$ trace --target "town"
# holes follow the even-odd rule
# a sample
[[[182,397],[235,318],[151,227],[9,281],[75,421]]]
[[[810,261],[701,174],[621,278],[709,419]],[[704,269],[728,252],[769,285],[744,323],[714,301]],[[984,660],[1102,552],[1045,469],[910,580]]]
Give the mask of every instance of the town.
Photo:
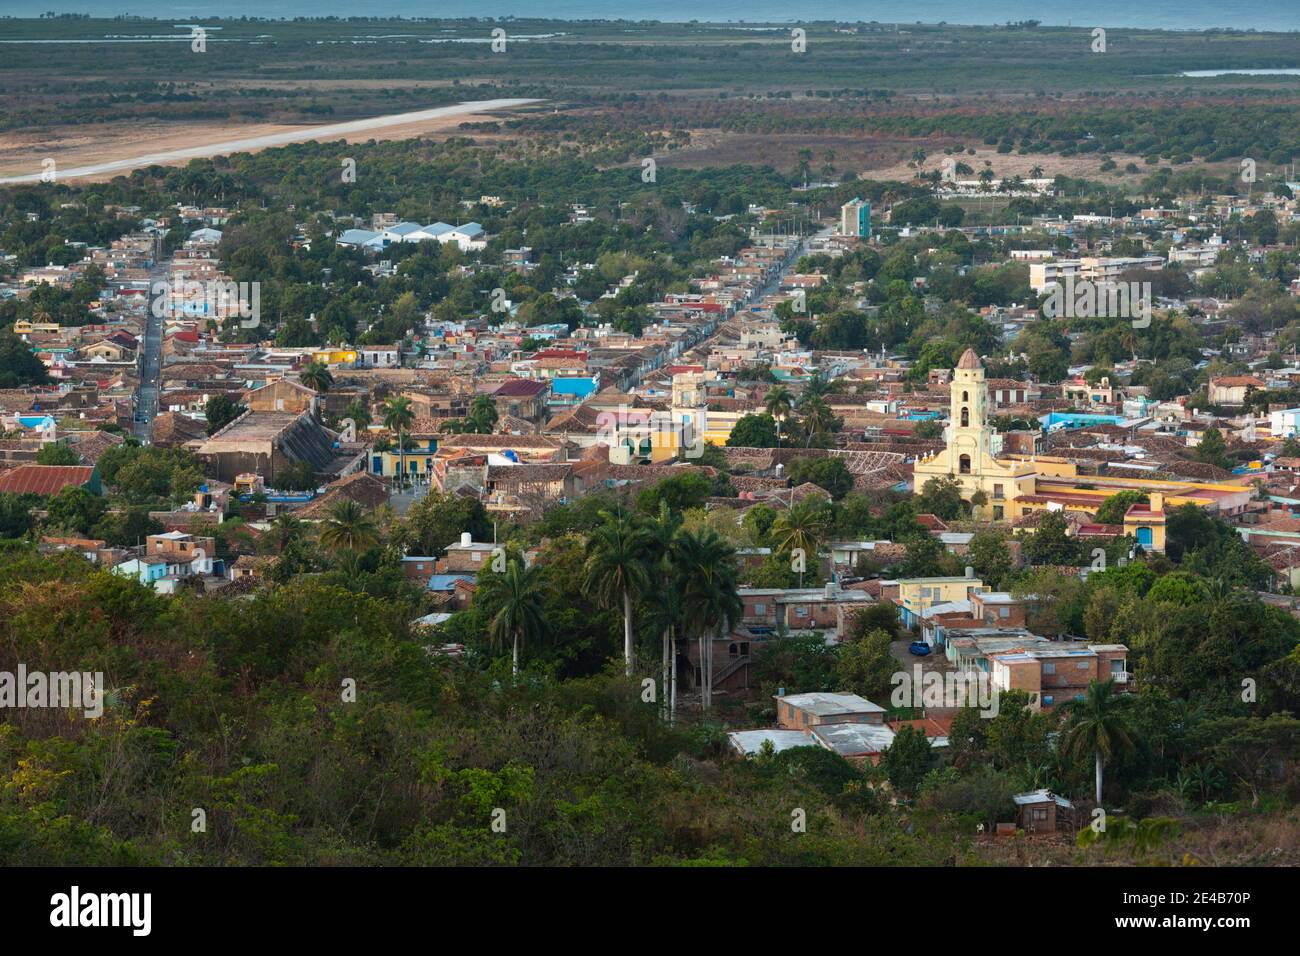
[[[1300,216],[1300,184],[1288,156],[1189,172],[1158,155],[1116,187],[1041,154],[1030,170],[1006,164],[1017,144],[947,136],[913,149],[905,176],[887,179],[806,148],[792,167],[675,166],[668,141],[649,144],[652,167],[512,151],[466,138],[420,141],[407,158],[390,143],[313,143],[82,182],[0,186],[0,670],[101,673],[93,728],[26,705],[0,742],[17,793],[0,801],[0,846],[43,846],[62,861],[299,863],[335,860],[429,864],[787,862],[792,807],[822,828],[817,861],[1053,863],[1182,859],[1263,863],[1263,827],[1290,827],[1300,772]],[[141,802],[85,816],[74,748],[114,750],[113,792],[177,785],[223,836],[219,849],[166,830]],[[82,829],[54,838],[33,821],[55,808]],[[524,125],[552,111],[542,102],[501,113]],[[653,805],[635,822],[633,790]],[[712,816],[707,788],[732,811]]]

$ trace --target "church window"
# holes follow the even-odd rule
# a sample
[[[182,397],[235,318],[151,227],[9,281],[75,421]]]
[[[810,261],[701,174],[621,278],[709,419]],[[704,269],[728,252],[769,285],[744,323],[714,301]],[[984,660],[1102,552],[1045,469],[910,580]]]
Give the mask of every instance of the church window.
[[[964,454],[959,457],[959,470],[961,474],[971,474],[971,460],[969,455]]]
[[[963,407],[961,411],[961,427],[969,427],[969,408]]]

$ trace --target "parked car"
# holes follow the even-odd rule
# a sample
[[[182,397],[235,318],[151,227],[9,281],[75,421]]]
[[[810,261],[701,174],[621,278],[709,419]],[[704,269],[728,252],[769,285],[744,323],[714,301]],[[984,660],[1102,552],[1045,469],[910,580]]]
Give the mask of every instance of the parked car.
[[[914,655],[919,656],[925,656],[931,654],[931,649],[929,645],[923,641],[914,641],[909,644],[909,652]]]

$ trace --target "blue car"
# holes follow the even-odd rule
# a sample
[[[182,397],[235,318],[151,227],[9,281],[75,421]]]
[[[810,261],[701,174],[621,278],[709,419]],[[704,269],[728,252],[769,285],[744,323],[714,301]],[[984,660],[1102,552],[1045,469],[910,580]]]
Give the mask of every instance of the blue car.
[[[909,644],[909,650],[911,654],[918,656],[925,656],[931,654],[931,649],[929,645],[923,641],[914,641]]]

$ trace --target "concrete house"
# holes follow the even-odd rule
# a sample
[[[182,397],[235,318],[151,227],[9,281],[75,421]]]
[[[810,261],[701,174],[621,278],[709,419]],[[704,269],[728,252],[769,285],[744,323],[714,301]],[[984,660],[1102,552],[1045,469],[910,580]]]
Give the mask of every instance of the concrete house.
[[[855,694],[815,692],[803,694],[776,697],[778,727],[803,730],[825,724],[852,723],[872,724],[883,727],[885,709]]]

